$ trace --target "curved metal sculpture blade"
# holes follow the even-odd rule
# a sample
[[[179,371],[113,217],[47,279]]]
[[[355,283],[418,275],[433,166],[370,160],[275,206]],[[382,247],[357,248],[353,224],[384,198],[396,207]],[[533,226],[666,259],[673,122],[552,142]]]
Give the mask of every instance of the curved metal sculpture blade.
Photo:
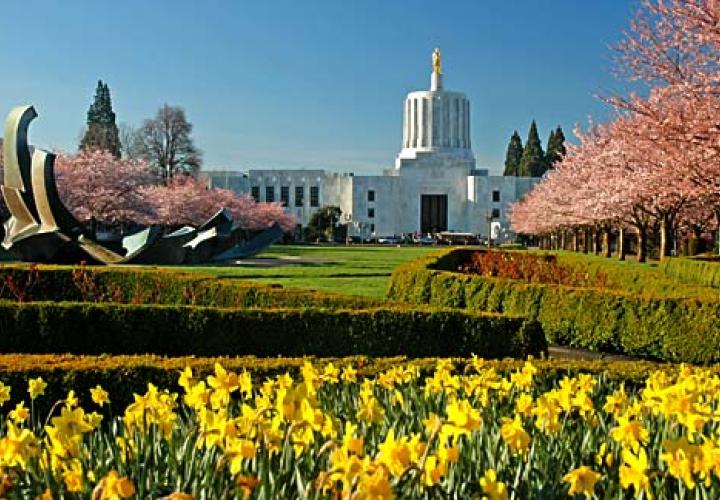
[[[260,252],[272,244],[282,239],[284,233],[280,225],[276,222],[269,228],[261,231],[253,237],[243,244],[238,243],[233,247],[223,252],[216,255],[212,258],[212,262],[218,262],[243,259],[253,256]]]
[[[31,184],[31,159],[27,141],[27,130],[31,121],[38,115],[32,106],[19,106],[11,110],[6,120],[4,146],[4,175],[2,192],[11,215],[10,219],[5,222],[5,238],[3,242],[3,247],[9,249],[14,241],[25,238],[35,233],[39,226],[37,212],[31,191],[27,189]]]
[[[31,155],[27,140],[27,132],[30,122],[38,115],[32,106],[20,106],[13,109],[6,120],[5,133],[7,139],[4,143],[5,171],[2,189],[11,217],[5,224],[5,238],[2,246],[11,251],[24,260],[31,261],[52,262],[82,260],[90,257],[79,249],[73,237],[81,233],[81,225],[69,212],[60,201],[55,183],[54,168],[55,154],[35,149]]]
[[[62,202],[58,193],[54,167],[56,155],[39,149],[35,149],[32,156],[32,184],[35,201],[41,221],[41,226],[45,224],[44,218],[48,220],[52,219],[52,226],[64,234],[74,239],[80,236],[83,232],[83,226],[65,206]]]

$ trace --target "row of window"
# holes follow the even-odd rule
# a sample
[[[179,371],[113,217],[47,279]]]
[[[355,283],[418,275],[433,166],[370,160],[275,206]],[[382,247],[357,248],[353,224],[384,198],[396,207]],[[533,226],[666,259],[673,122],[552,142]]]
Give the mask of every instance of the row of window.
[[[499,219],[500,217],[500,209],[496,208],[493,208],[491,213],[491,217],[494,219]],[[368,218],[374,218],[375,216],[375,209],[373,208],[368,208],[367,215]]]
[[[319,207],[319,186],[310,186],[310,207]],[[295,186],[295,207],[301,207],[304,205],[304,186]],[[283,206],[290,206],[290,188],[287,186],[281,186],[280,195],[280,200]],[[274,186],[265,186],[265,202],[275,202],[275,190]],[[251,191],[251,195],[256,201],[260,201],[260,186],[252,186]],[[500,191],[495,189],[492,193],[492,202],[500,202]],[[368,190],[367,195],[368,202],[375,202],[375,190]],[[495,207],[492,211],[492,218],[500,218],[500,210]],[[374,218],[375,214],[374,208],[368,208],[368,218]]]
[[[304,206],[305,198],[305,193],[304,186],[296,186],[295,189],[294,206],[299,207]],[[319,207],[319,186],[310,186],[310,207]],[[280,191],[280,201],[283,206],[290,206],[290,188],[287,186],[281,186]],[[276,201],[275,196],[275,190],[274,186],[265,186],[265,202],[272,202]],[[260,186],[251,186],[251,195],[256,201],[260,201]]]
[[[492,201],[495,202],[500,202],[500,191],[498,190],[493,190],[492,193]],[[375,200],[375,191],[373,190],[368,190],[367,195],[367,201],[370,202],[374,202]]]

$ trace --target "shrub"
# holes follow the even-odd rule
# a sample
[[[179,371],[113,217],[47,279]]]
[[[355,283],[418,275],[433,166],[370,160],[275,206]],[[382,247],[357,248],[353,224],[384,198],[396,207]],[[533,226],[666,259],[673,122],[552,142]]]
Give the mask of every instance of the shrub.
[[[549,284],[561,284],[571,286],[604,286],[604,276],[599,273],[591,277],[581,269],[575,266],[559,265],[556,255],[519,252],[497,251],[476,251],[469,256],[469,260],[458,267],[459,271],[468,274],[517,280],[529,282]]]
[[[142,268],[45,266],[10,265],[0,267],[0,298],[24,302],[40,301],[112,302],[134,304],[199,305],[223,307],[302,307],[306,306],[358,308],[380,306],[386,302],[369,298],[295,289],[285,289],[279,286],[258,284],[232,279],[222,279],[195,273],[180,272],[173,269],[146,267]]]
[[[686,283],[694,284],[716,288],[720,288],[720,260],[709,258],[666,258],[660,265],[660,269],[665,275]]]
[[[392,275],[387,295],[392,299],[428,304],[439,307],[464,307],[482,311],[492,311],[515,315],[524,315],[541,323],[549,341],[597,350],[644,356],[666,360],[699,363],[720,362],[720,299],[713,289],[695,287],[688,298],[648,292],[640,294],[614,290],[528,283],[489,277],[465,275],[438,270],[439,264],[451,262],[459,258],[448,255],[436,256],[398,268]]]
[[[436,358],[409,359],[405,357],[369,358],[364,356],[340,358],[287,358],[219,357],[215,358],[189,357],[168,358],[148,355],[136,356],[86,356],[68,355],[0,354],[0,381],[12,387],[11,395],[14,402],[27,396],[27,379],[41,376],[48,384],[43,400],[48,406],[65,397],[69,388],[73,388],[81,401],[89,403],[88,390],[99,384],[111,393],[114,408],[133,402],[133,393],[144,393],[149,383],[179,391],[177,383],[179,372],[189,366],[197,376],[204,377],[212,373],[214,364],[219,363],[228,370],[239,372],[249,371],[257,385],[266,379],[285,373],[297,378],[304,363],[308,361],[318,366],[332,363],[339,368],[351,365],[357,370],[359,376],[374,376],[391,368],[411,363],[419,368],[422,375],[427,375],[435,368]],[[604,374],[609,379],[621,381],[631,385],[637,385],[644,381],[648,373],[655,370],[672,371],[676,366],[645,361],[561,360],[533,360],[538,370],[538,377],[556,379],[581,373]],[[487,360],[483,365],[504,374],[523,368],[523,360]],[[454,358],[458,372],[464,373],[471,362],[469,358]]]
[[[356,310],[311,308],[295,309],[226,309],[213,307],[140,305],[103,303],[0,302],[0,352],[100,354],[143,354],[216,356],[220,355],[297,356],[309,355],[324,356],[370,355],[375,356],[406,355],[415,357],[432,356],[467,356],[473,353],[489,358],[518,357],[545,352],[546,344],[539,324],[518,317],[438,309],[381,308]]]

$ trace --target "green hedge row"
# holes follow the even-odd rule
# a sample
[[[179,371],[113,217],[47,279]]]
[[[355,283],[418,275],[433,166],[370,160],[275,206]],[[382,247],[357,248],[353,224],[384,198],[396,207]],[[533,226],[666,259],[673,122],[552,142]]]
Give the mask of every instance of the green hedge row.
[[[709,289],[706,299],[690,298],[677,298],[620,292],[615,290],[535,284],[443,271],[438,269],[462,257],[450,253],[431,257],[398,268],[392,275],[387,295],[392,299],[443,307],[469,308],[474,310],[500,312],[513,315],[522,315],[540,322],[549,341],[597,350],[643,356],[676,362],[707,363],[720,362],[720,298]]]
[[[663,273],[656,264],[639,264],[634,261],[620,261],[614,258],[608,258],[600,256],[580,254],[573,252],[552,252],[556,255],[558,264],[580,269],[590,277],[595,279],[605,287],[620,291],[657,297],[674,298],[688,298],[692,297],[702,299],[711,298],[713,293],[700,283],[689,281],[682,281],[673,276]]]
[[[661,271],[666,275],[680,281],[693,284],[716,288],[720,288],[720,260],[715,259],[685,258],[666,258],[660,265]]]
[[[472,353],[488,358],[517,357],[540,354],[546,350],[545,338],[538,323],[512,316],[437,309],[382,308],[357,310],[309,308],[297,309],[227,309],[211,307],[39,302],[21,303],[0,301],[0,353],[142,354],[215,356],[223,355],[290,356],[406,355],[413,357],[438,356],[468,356]]]
[[[153,356],[84,356],[62,355],[0,355],[0,381],[12,387],[10,403],[5,404],[6,409],[27,398],[27,380],[40,376],[48,383],[45,395],[36,400],[35,405],[43,416],[54,402],[63,398],[72,388],[86,409],[95,407],[89,397],[89,390],[99,384],[109,392],[112,406],[116,413],[133,400],[133,393],[145,393],[148,383],[177,392],[183,391],[177,384],[179,372],[186,366],[192,367],[195,377],[204,377],[212,373],[214,364],[219,361],[227,370],[250,372],[256,386],[267,378],[287,373],[300,378],[300,369],[308,358],[258,358],[250,357],[228,358],[200,358],[192,357],[168,358]],[[676,366],[648,362],[563,360],[533,360],[538,370],[537,378],[556,380],[566,375],[572,376],[581,373],[605,374],[609,379],[624,381],[633,386],[641,384],[652,370],[677,370]],[[427,376],[434,370],[436,358],[409,359],[402,357],[380,358],[351,357],[347,358],[309,358],[317,368],[332,362],[338,369],[351,365],[356,369],[359,377],[376,375],[390,368],[410,362],[419,368],[422,376]],[[519,360],[488,360],[485,366],[504,374],[520,369],[525,361]],[[456,371],[465,374],[468,359],[455,359]]]
[[[612,258],[566,251],[550,252],[556,259],[557,264],[575,271],[579,271],[586,275],[589,282],[596,283],[599,287],[624,292],[670,298],[686,298],[691,297],[703,299],[714,296],[714,291],[706,289],[709,284],[694,280],[681,280],[677,277],[664,272],[654,264],[641,265],[631,261],[622,261]],[[446,253],[432,256],[426,262],[427,267],[439,270],[454,271],[462,264],[466,263],[477,250],[456,249]],[[544,254],[548,252],[538,252]]]
[[[229,278],[218,278],[197,273],[182,272],[172,269],[147,267],[143,268],[46,266],[21,265],[0,266],[0,299],[31,301],[111,302],[141,304],[190,305],[224,307],[300,307],[359,308],[376,307],[386,303],[377,299],[297,289],[286,289],[276,285],[265,285]]]

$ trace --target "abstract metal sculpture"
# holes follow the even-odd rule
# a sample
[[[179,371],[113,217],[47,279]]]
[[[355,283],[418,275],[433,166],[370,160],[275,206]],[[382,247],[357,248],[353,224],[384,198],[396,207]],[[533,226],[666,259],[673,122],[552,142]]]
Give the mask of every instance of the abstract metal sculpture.
[[[30,122],[38,116],[33,106],[20,106],[13,109],[6,119],[4,149],[5,170],[1,191],[11,216],[4,224],[5,235],[1,245],[22,260],[34,262],[72,263],[84,262],[110,264],[193,264],[225,261],[244,258],[259,252],[282,237],[283,231],[277,223],[263,231],[249,231],[234,223],[229,211],[222,209],[198,228],[187,226],[167,233],[162,227],[151,226],[122,239],[122,249],[118,252],[102,244],[79,222],[61,202],[57,189],[54,170],[55,154],[34,148],[32,154],[26,140]]]

